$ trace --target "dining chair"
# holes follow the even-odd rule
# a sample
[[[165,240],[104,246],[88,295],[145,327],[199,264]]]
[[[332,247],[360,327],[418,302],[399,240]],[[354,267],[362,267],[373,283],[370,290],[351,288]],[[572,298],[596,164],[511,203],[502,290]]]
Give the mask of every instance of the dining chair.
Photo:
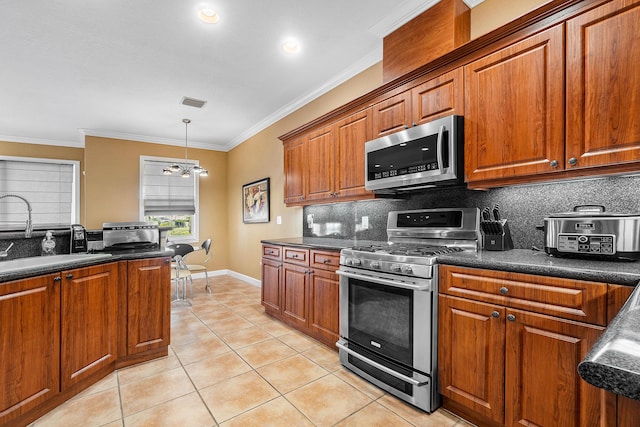
[[[208,294],[212,293],[208,278],[208,274],[206,265],[211,259],[213,254],[210,251],[211,243],[212,241],[210,237],[203,242],[201,246],[205,251],[206,256],[204,260],[201,264],[187,264],[188,269],[191,274],[199,272],[204,272],[206,281],[205,289]]]
[[[171,244],[166,247],[172,249],[174,253],[171,272],[172,281],[175,281],[175,297],[172,303],[186,303],[187,305],[191,305],[191,297],[193,293],[193,281],[185,260],[186,255],[194,251],[193,245],[185,244]],[[189,293],[187,290],[187,280],[189,283]]]

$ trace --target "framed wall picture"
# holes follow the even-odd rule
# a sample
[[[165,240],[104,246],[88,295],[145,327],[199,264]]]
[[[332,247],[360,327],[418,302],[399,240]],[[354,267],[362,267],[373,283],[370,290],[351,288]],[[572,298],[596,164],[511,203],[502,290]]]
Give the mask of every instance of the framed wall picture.
[[[270,220],[270,178],[266,178],[242,186],[243,208],[243,223],[268,223]]]

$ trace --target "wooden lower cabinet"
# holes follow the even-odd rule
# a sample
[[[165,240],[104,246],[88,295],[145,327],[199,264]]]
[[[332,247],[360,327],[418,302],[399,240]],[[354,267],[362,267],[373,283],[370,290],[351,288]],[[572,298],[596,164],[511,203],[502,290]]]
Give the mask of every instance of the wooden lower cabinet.
[[[296,247],[278,247],[263,245],[262,272],[262,303],[266,313],[333,348],[339,336],[339,283],[338,276],[335,272],[339,265],[339,251],[321,251]],[[279,260],[284,258],[284,262]]]
[[[308,301],[309,297],[308,292],[308,278],[310,271],[309,267],[301,266],[284,262],[283,267],[282,298],[282,316],[284,321],[297,327],[306,328],[308,325]]]
[[[170,285],[170,260],[166,258],[147,259],[127,261],[127,299],[126,310],[127,320],[126,324],[127,336],[127,355],[138,354],[162,348],[167,348],[170,342]]]
[[[60,393],[60,275],[46,275],[38,277],[14,281],[0,284],[0,425],[11,425],[12,421]]]
[[[575,317],[574,311],[584,312],[586,317],[597,322],[607,318],[607,311],[617,311],[623,299],[614,296],[623,293],[620,286],[478,269],[450,266],[440,266],[440,280],[438,340],[440,389],[445,407],[479,425],[488,426],[596,426],[607,427],[616,425],[616,395],[588,384],[578,376],[577,367],[605,329],[605,325],[592,324],[558,316]],[[559,292],[573,295],[575,310],[559,309],[566,303],[555,297]],[[607,288],[615,303],[607,305],[607,291],[603,296],[601,290]],[[590,295],[598,304],[583,301],[583,295]],[[543,313],[532,311],[538,306]]]
[[[117,262],[67,271],[62,272],[61,335],[61,356],[62,360],[61,373],[62,390],[66,389],[108,366],[114,366],[117,358],[117,297],[118,275]]]

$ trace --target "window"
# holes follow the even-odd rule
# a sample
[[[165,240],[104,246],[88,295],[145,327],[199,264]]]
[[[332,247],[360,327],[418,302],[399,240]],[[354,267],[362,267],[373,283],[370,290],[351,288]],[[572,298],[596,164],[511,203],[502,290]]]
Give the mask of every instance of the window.
[[[188,242],[199,241],[198,232],[198,181],[194,173],[190,178],[185,178],[177,174],[169,175],[163,175],[163,169],[173,163],[197,165],[197,161],[177,159],[140,156],[140,219],[146,221],[155,221],[161,226],[170,226],[175,227],[168,232],[168,239],[174,242]]]
[[[0,195],[13,194],[23,197],[28,201],[32,209],[32,220],[35,228],[46,228],[79,223],[79,161],[0,156]],[[27,218],[27,207],[24,202],[16,198],[2,198],[0,202],[0,227],[7,229],[23,228]]]

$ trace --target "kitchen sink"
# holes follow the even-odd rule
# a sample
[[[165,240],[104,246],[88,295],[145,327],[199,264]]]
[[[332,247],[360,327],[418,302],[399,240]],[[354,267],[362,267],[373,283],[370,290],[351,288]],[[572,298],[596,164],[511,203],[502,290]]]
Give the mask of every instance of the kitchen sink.
[[[0,273],[13,273],[28,270],[56,266],[62,269],[70,267],[79,262],[103,260],[113,256],[110,254],[67,254],[65,255],[39,256],[22,258],[6,261],[0,261]]]

